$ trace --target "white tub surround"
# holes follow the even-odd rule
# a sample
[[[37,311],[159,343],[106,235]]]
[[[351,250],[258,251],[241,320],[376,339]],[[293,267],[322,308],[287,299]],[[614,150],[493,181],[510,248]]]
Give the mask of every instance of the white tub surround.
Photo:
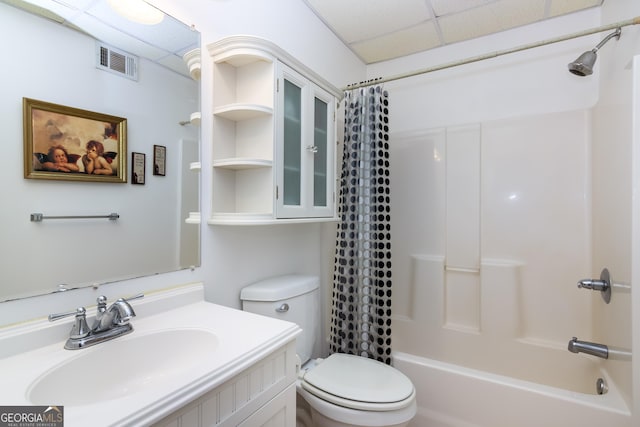
[[[295,418],[295,392],[291,392],[296,377],[295,338],[302,330],[295,324],[252,314],[203,301],[203,284],[191,284],[152,294],[131,303],[137,314],[131,322],[135,330],[128,335],[81,350],[64,350],[73,319],[52,323],[42,320],[0,329],[0,370],[3,382],[0,398],[3,405],[63,405],[65,426],[137,426],[178,420],[185,425],[202,425],[212,418],[217,425],[239,424],[253,414],[273,413],[266,420],[278,413],[283,425],[291,425]],[[49,398],[46,376],[74,371],[70,367],[80,368],[65,381],[51,381],[59,387],[59,391],[53,387]],[[88,309],[88,324],[96,308],[92,307]],[[281,409],[271,411],[273,401]],[[122,370],[130,374],[122,378]],[[193,424],[190,419],[200,420]]]

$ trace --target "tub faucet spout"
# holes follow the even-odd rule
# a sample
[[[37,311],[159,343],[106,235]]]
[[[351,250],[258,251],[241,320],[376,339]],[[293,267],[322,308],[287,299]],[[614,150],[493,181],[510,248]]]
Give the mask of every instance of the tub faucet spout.
[[[606,345],[590,342],[577,340],[577,337],[573,337],[568,344],[568,350],[573,353],[583,353],[595,356],[606,359],[608,359],[608,355],[609,351]]]

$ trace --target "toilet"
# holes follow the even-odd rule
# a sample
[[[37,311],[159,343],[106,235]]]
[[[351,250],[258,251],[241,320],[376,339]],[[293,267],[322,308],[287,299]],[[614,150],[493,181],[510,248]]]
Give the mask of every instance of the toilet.
[[[250,285],[242,289],[241,296],[243,310],[296,323],[304,330],[297,339],[296,349],[301,365],[296,386],[298,395],[297,413],[297,427],[402,427],[407,426],[416,413],[415,389],[409,378],[393,367],[366,357],[335,353],[324,359],[312,359],[313,348],[320,335],[320,311],[319,278],[314,276],[298,275],[288,275],[267,279]],[[310,411],[310,417],[303,415]]]

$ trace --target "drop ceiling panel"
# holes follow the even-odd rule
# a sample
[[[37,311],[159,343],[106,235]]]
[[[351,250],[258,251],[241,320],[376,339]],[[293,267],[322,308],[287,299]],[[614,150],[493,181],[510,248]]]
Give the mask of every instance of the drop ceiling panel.
[[[525,2],[515,2],[512,0],[501,0],[488,6],[486,6],[494,12],[498,19],[499,27],[496,32],[513,28],[541,21],[545,18],[545,5],[548,0],[529,0]]]
[[[447,44],[457,42],[491,34],[542,20],[544,16],[545,0],[536,0],[515,2],[511,0],[499,0],[483,6],[444,16],[438,19],[443,36],[443,42]]]
[[[462,12],[443,16],[438,20],[442,35],[444,44],[448,44],[479,37],[498,31],[499,25],[498,17],[488,8],[476,8]]]
[[[308,4],[325,20],[344,41],[351,43],[374,38],[413,26],[431,18],[425,0],[403,0],[399,1],[379,0],[351,0],[347,1],[335,0],[307,0]]]
[[[351,45],[353,50],[368,63],[378,62],[386,59],[395,58],[408,55],[417,51],[427,50],[437,46],[441,43],[433,21],[429,21],[407,29],[399,31],[372,39],[365,40]]]
[[[554,17],[588,8],[599,6],[603,3],[603,0],[550,0],[549,17]]]
[[[348,47],[366,63],[378,62],[498,32],[593,7],[601,6],[604,0],[346,0],[304,0],[307,4]]]

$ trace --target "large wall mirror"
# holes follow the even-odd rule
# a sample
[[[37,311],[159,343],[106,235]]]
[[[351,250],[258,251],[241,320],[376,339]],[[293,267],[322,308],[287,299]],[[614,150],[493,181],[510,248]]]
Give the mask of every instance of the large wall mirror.
[[[0,301],[50,293],[62,288],[76,288],[196,267],[200,264],[199,221],[199,144],[200,132],[197,119],[200,109],[199,74],[187,66],[183,56],[200,48],[200,35],[196,30],[163,13],[156,23],[136,23],[115,11],[109,0],[0,0],[0,26],[3,30],[0,47],[3,56],[2,93],[1,97],[3,165],[0,169],[2,202],[0,210]],[[25,98],[126,119],[126,152],[118,153],[126,158],[126,183],[81,180],[29,179],[24,178],[25,160],[23,102]],[[69,152],[86,153],[88,139],[97,138],[75,128],[73,136],[62,119],[45,123],[52,145],[62,142]],[[132,183],[133,152],[137,161],[144,160],[144,183]],[[159,152],[165,156],[161,174],[154,174],[154,146],[165,147]],[[70,216],[101,216],[116,212],[120,217],[115,220],[95,218],[58,218]],[[41,221],[32,221],[32,213],[40,213],[46,218]],[[114,62],[104,63],[105,53]]]

